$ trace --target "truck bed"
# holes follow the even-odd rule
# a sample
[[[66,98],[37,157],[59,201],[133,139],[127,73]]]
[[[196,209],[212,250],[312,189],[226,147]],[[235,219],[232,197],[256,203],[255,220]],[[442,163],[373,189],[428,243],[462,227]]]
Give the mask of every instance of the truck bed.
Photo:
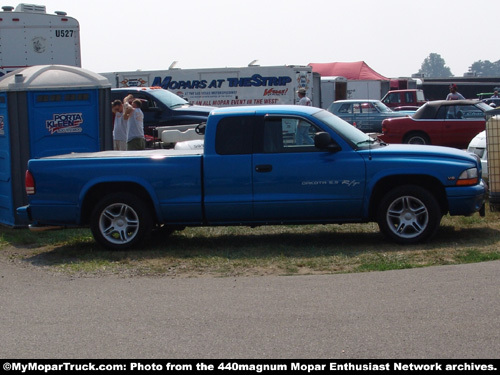
[[[152,197],[157,216],[164,222],[168,222],[167,217],[181,218],[181,221],[202,222],[202,177],[201,172],[202,156],[200,151],[186,150],[145,150],[143,151],[109,151],[86,153],[74,153],[32,160],[29,165],[30,169],[43,184],[37,184],[35,202],[43,200],[43,204],[32,208],[33,217],[47,217],[45,224],[75,224],[75,217],[80,217],[79,212],[83,197],[101,197],[123,189],[130,191],[142,190],[144,194]],[[80,220],[77,225],[83,224]]]
[[[189,155],[202,155],[204,150],[191,150],[157,149],[155,150],[129,151],[106,151],[83,153],[73,153],[53,156],[42,158],[45,159],[75,159],[84,158],[82,159],[95,158],[148,158],[157,159],[167,157]]]

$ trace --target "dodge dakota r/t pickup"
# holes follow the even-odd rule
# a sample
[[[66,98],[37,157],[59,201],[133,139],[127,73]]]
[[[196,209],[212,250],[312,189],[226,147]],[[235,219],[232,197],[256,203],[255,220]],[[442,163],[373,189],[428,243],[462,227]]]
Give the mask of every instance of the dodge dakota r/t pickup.
[[[18,213],[29,219],[33,227],[58,225],[64,227],[89,226],[96,241],[109,249],[124,249],[138,246],[157,225],[166,229],[193,226],[300,224],[307,223],[352,223],[377,222],[382,233],[388,238],[402,244],[416,243],[430,239],[438,229],[443,215],[470,215],[484,208],[485,187],[481,177],[481,165],[477,157],[461,150],[435,146],[407,145],[389,145],[374,139],[327,111],[312,107],[296,106],[257,106],[213,109],[206,123],[198,125],[197,132],[204,133],[204,147],[196,150],[109,151],[63,155],[30,160],[26,174],[26,189],[29,205],[18,208]]]

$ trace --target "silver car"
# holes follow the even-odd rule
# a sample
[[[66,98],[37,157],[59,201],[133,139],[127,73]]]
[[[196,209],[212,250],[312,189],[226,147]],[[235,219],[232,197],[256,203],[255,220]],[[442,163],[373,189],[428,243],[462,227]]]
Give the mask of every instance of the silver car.
[[[360,130],[366,133],[381,133],[383,120],[390,117],[404,117],[415,113],[415,111],[393,111],[379,100],[370,100],[341,100],[333,102],[328,108],[327,110],[337,116],[358,128]]]

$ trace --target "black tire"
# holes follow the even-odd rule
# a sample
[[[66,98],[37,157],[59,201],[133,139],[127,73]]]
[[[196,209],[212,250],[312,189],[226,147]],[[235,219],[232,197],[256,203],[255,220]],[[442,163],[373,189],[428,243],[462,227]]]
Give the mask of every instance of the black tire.
[[[408,134],[404,137],[403,142],[403,143],[410,144],[425,145],[429,145],[431,144],[428,135],[422,132],[416,132]]]
[[[400,244],[412,244],[422,242],[431,238],[436,232],[440,224],[442,215],[440,207],[437,200],[434,195],[427,190],[419,186],[413,185],[404,185],[393,189],[386,194],[382,199],[378,207],[377,218],[378,224],[381,231],[386,237]]]
[[[128,193],[115,193],[106,196],[98,202],[91,215],[90,221],[90,225],[92,233],[96,242],[106,248],[113,250],[122,250],[129,249],[136,246],[140,243],[151,233],[153,224],[152,217],[150,210],[143,200],[132,194]]]

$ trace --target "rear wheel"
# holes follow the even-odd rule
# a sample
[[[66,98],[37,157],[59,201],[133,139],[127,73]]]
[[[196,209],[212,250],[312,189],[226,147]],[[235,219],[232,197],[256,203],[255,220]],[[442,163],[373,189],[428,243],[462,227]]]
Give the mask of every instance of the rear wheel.
[[[101,245],[109,249],[116,250],[122,250],[131,248],[143,241],[145,237],[149,235],[152,229],[152,216],[150,210],[143,200],[132,194],[128,193],[118,193],[108,195],[98,202],[91,216],[90,224],[92,233],[96,241]]]
[[[415,132],[409,134],[404,137],[403,142],[404,143],[409,144],[426,145],[430,145],[430,140],[426,133],[420,132]]]
[[[434,196],[427,190],[419,186],[413,185],[407,185],[395,188],[387,193],[382,199],[378,209],[378,215],[377,219],[380,229],[385,236],[400,244],[411,244],[425,241],[433,236],[439,227],[442,215],[439,204]]]

